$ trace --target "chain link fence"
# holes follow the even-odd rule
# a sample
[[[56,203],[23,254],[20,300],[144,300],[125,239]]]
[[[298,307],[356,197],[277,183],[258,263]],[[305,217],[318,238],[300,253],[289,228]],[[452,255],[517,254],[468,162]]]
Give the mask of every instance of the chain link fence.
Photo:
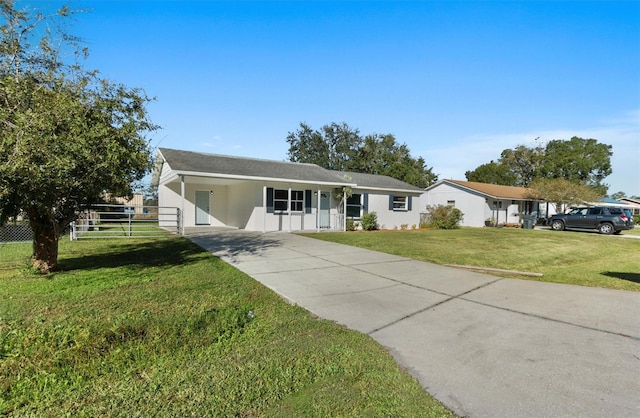
[[[28,221],[24,220],[6,223],[4,226],[0,226],[0,243],[28,242],[33,240],[33,233],[30,226]]]

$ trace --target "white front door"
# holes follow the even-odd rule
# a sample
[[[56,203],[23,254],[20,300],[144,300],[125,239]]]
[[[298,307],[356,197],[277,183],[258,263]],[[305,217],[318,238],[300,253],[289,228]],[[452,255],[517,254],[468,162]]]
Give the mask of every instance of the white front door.
[[[320,193],[320,201],[319,224],[319,228],[324,229],[330,229],[330,193],[324,191]]]
[[[209,209],[210,210],[210,191],[196,191],[195,202],[195,225],[210,225]]]

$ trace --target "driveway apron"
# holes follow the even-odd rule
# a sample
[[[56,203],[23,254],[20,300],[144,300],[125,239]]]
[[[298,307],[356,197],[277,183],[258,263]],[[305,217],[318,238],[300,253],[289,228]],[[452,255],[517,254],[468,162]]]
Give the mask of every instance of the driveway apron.
[[[189,236],[191,240],[270,288],[286,299],[318,315],[369,335],[386,348],[402,366],[415,376],[427,391],[461,416],[478,417],[640,417],[640,293],[502,278],[413,260],[377,252],[284,233],[253,233],[240,230]]]

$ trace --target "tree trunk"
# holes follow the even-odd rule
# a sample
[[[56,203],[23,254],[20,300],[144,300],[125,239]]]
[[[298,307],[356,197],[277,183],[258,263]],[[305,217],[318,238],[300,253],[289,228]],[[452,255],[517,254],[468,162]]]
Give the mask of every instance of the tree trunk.
[[[41,214],[34,210],[28,211],[31,228],[34,234],[33,243],[32,267],[39,270],[42,273],[47,274],[58,269],[58,229],[55,221],[45,214]]]

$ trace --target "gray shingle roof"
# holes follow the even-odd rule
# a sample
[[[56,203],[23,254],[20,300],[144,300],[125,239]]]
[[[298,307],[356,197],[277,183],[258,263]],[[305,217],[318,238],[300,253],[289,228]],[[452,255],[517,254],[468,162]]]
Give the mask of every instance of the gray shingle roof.
[[[402,190],[419,192],[423,192],[423,190],[417,187],[397,179],[387,176],[353,172],[337,172],[343,179],[345,175],[352,180],[349,182],[356,183],[359,188],[369,188],[391,190]]]
[[[234,176],[261,179],[272,179],[303,182],[308,183],[327,183],[337,185],[356,185],[360,188],[366,188],[422,192],[422,189],[391,177],[378,175],[350,172],[343,172],[328,170],[314,164],[298,163],[221,155],[164,148],[159,149],[163,158],[172,170],[181,173],[185,172]]]
[[[284,180],[292,180],[304,182],[311,182],[332,183],[338,185],[348,183],[341,177],[316,165],[239,157],[160,148],[160,152],[173,171],[181,172],[212,173],[226,175],[259,178],[268,178]]]

